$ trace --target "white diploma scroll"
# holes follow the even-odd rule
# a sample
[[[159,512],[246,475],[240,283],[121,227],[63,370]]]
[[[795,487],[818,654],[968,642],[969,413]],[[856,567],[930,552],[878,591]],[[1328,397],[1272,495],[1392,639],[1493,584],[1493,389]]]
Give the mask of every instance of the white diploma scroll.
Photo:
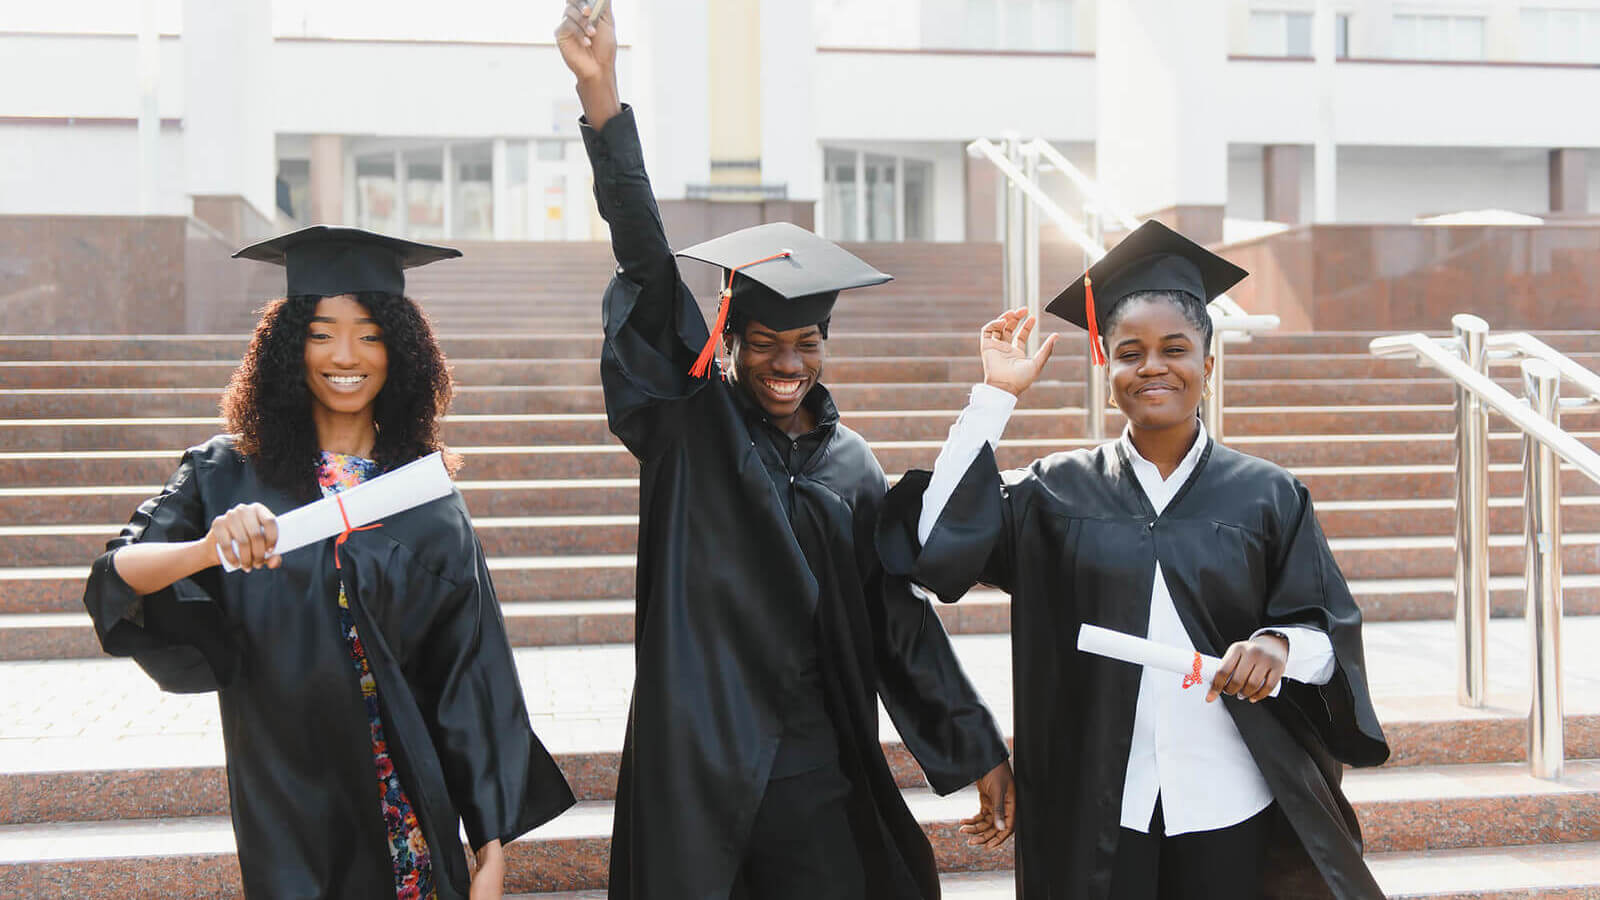
[[[278,540],[272,551],[279,555],[337,536],[349,528],[358,528],[448,495],[452,489],[452,483],[439,452],[435,452],[349,489],[277,516]],[[225,570],[231,572],[238,569],[225,560],[219,546],[218,556]]]
[[[1174,679],[1174,683],[1186,688],[1207,691],[1213,678],[1221,666],[1220,658],[1152,641],[1124,633],[1084,623],[1080,628],[1077,647],[1081,651],[1145,667],[1174,673],[1182,677]],[[1269,695],[1277,697],[1282,679]],[[1199,661],[1197,679],[1195,662]]]

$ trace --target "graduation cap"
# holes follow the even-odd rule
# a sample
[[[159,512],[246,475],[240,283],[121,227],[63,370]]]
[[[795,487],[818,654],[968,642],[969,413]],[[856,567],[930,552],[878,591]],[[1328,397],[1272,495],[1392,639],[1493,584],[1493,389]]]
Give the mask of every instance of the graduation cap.
[[[893,279],[844,249],[792,223],[780,222],[751,227],[680,250],[676,255],[720,266],[728,272],[716,319],[707,342],[689,373],[699,378],[707,374],[728,317],[731,303],[738,303],[742,314],[780,332],[823,322],[829,318],[840,291],[884,283]]]
[[[1249,273],[1157,221],[1150,219],[1133,231],[1047,305],[1047,311],[1089,331],[1093,364],[1106,364],[1100,336],[1106,320],[1121,300],[1132,294],[1150,291],[1186,292],[1206,304],[1246,277]]]
[[[456,249],[413,242],[353,227],[314,225],[245,247],[232,256],[285,266],[288,296],[312,295],[325,297],[364,292],[379,292],[398,295],[404,294],[404,270],[445,259],[460,257],[462,253]]]

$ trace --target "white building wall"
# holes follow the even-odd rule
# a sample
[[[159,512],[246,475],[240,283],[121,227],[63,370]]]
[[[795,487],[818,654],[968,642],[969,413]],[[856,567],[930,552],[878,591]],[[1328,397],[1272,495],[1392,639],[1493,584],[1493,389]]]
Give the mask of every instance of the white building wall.
[[[140,104],[137,39],[134,35],[60,35],[35,33],[0,35],[0,110],[0,117],[98,117],[137,118]],[[183,55],[180,40],[170,36],[160,39],[159,110],[162,117],[175,118],[183,116]]]
[[[979,136],[997,137],[1009,129],[1053,140],[1092,141],[1095,124],[1095,61],[1090,57],[989,55],[983,54],[861,52],[822,49],[816,55],[815,80],[819,138],[824,141],[855,140],[969,141]]]
[[[139,162],[137,129],[131,125],[0,125],[0,213],[68,214],[73,215],[141,215],[139,191]],[[191,210],[186,190],[182,131],[171,127],[162,129],[160,148],[160,178],[154,215],[188,215]]]

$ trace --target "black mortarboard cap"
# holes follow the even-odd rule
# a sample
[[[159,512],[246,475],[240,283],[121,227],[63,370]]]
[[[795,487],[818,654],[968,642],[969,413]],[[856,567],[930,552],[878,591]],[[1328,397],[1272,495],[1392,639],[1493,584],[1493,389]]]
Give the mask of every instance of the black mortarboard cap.
[[[727,317],[730,303],[738,304],[741,314],[779,332],[820,323],[829,318],[840,291],[884,283],[893,279],[844,249],[792,223],[780,222],[746,228],[679,251],[676,255],[720,266],[729,274],[710,339],[693,371],[697,375],[705,373]]]
[[[1133,231],[1050,302],[1047,311],[1090,331],[1096,348],[1106,320],[1119,302],[1131,294],[1150,291],[1171,291],[1188,293],[1206,304],[1246,277],[1249,273],[1157,221],[1150,219]]]
[[[405,240],[353,227],[314,225],[245,247],[234,254],[234,258],[245,258],[284,266],[286,270],[286,296],[332,296],[363,292],[378,292],[403,295],[405,282],[403,270],[462,255],[459,250]]]

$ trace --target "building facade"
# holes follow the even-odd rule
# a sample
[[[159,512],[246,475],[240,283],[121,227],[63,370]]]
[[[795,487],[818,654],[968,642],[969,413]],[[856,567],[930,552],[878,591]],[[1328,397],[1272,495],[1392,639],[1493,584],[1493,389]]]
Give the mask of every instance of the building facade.
[[[1600,120],[1588,99],[1600,95],[1600,0],[769,0],[617,0],[624,99],[636,102],[653,177],[667,216],[688,234],[769,218],[792,218],[842,240],[995,240],[999,182],[991,165],[964,152],[969,141],[1011,133],[1046,139],[1097,179],[1119,207],[1135,215],[1166,214],[1207,240],[1225,240],[1256,222],[1411,222],[1415,217],[1486,208],[1575,220],[1600,210]],[[257,221],[251,231],[315,221],[354,224],[423,239],[586,240],[601,236],[577,130],[578,104],[550,36],[559,5],[459,0],[447,9],[413,0],[140,0],[68,0],[0,8],[0,168],[0,214],[184,214],[231,197]],[[1044,177],[1069,210],[1078,202],[1065,179]]]

